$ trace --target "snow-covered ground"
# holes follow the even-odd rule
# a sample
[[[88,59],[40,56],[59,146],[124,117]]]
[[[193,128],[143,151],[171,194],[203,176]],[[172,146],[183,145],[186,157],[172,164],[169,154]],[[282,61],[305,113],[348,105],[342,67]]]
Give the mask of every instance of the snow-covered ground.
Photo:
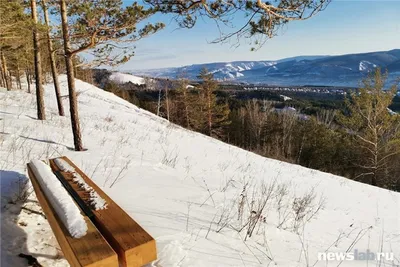
[[[117,83],[124,83],[133,82],[131,83],[136,84],[140,85],[145,84],[145,79],[141,77],[136,76],[129,74],[118,72],[114,72],[110,75],[109,79]]]
[[[349,180],[341,177],[262,157],[216,140],[178,127],[109,93],[81,81],[77,81],[80,116],[85,152],[74,152],[69,117],[58,117],[52,84],[45,87],[47,121],[36,121],[35,96],[21,91],[6,92],[0,89],[0,112],[1,116],[0,135],[1,205],[1,256],[2,266],[26,266],[26,260],[15,256],[20,253],[34,255],[43,266],[66,266],[50,228],[41,211],[33,193],[23,205],[16,200],[26,179],[26,163],[33,159],[43,159],[65,155],[69,157],[157,240],[158,259],[152,266],[327,266],[393,266],[400,263],[400,194]],[[369,261],[318,261],[318,252],[354,252],[355,248],[359,253],[364,251],[394,253],[395,260]],[[239,228],[245,225],[250,213],[262,203],[266,203],[263,213],[263,219],[258,222],[253,235],[245,241],[246,229],[239,232]],[[307,194],[312,201],[306,207],[309,212],[304,216],[308,219],[323,202],[323,207],[310,220],[295,220],[293,210]],[[62,95],[67,95],[66,78],[61,76]],[[67,98],[63,97],[64,104],[68,110]],[[237,216],[242,207],[242,216]]]

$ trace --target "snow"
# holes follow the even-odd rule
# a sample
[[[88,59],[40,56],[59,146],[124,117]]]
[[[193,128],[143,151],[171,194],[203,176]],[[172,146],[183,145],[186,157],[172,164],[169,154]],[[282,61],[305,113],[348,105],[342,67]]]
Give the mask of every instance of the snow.
[[[281,98],[285,101],[291,100],[293,99],[289,97],[284,95],[280,95]]]
[[[235,75],[229,72],[228,72],[224,74],[228,75],[229,78],[232,79],[236,77]]]
[[[362,60],[361,62],[360,60],[359,67],[359,71],[370,71],[376,68],[377,66],[377,65],[368,61],[364,60]]]
[[[99,210],[106,209],[107,205],[105,200],[90,186],[89,186],[81,176],[80,174],[76,172],[75,168],[63,159],[58,158],[54,160],[54,161],[61,171],[68,172],[72,173],[73,177],[73,181],[78,184],[80,188],[82,188],[87,192],[88,192],[90,197],[89,200],[90,204],[93,205],[93,206],[95,210]]]
[[[68,172],[73,173],[75,172],[75,168],[73,167],[64,160],[58,158],[54,160],[55,163],[60,170],[64,172]]]
[[[107,208],[107,204],[105,200],[105,199],[102,198],[96,191],[92,190],[90,192],[90,201],[92,205],[93,205],[95,210],[100,210],[105,209]]]
[[[273,69],[273,70],[277,70],[279,69],[275,66],[273,66],[269,68],[266,70],[266,73],[270,73],[268,72]]]
[[[398,113],[394,111],[389,108],[387,108],[388,111],[390,115],[398,115]]]
[[[61,183],[58,179],[53,173],[50,166],[39,160],[32,160],[30,163],[31,168],[37,179],[43,191],[46,196],[60,219],[72,237],[77,238],[85,236],[88,229],[84,218],[81,214],[79,209],[74,202],[72,198],[65,189]]]
[[[129,74],[119,72],[115,72],[110,75],[109,79],[117,83],[126,83],[131,82],[135,84],[140,85],[145,84],[145,82],[144,78],[143,78]]]
[[[74,153],[69,117],[58,117],[53,85],[45,85],[46,121],[36,121],[35,96],[21,91],[0,92],[0,111],[2,115],[0,139],[2,247],[1,262],[3,266],[26,266],[16,255],[20,252],[36,256],[43,266],[68,266],[66,260],[59,256],[56,240],[46,220],[40,215],[33,212],[41,212],[34,194],[30,194],[26,202],[8,202],[20,193],[21,182],[26,181],[25,170],[26,163],[33,159],[45,159],[66,155],[77,165],[120,206],[154,237],[157,243],[158,259],[149,266],[275,266],[286,267],[317,266],[338,266],[339,262],[317,261],[318,252],[331,251],[336,252],[357,251],[393,252],[397,260],[378,263],[374,261],[344,261],[340,267],[391,266],[399,264],[400,252],[400,194],[353,181],[334,175],[263,157],[174,125],[111,94],[77,79],[76,85],[79,95],[79,106],[83,143],[87,151]],[[245,185],[250,204],[251,195],[259,196],[263,183],[270,186],[275,181],[280,187],[287,186],[288,194],[282,207],[277,204],[278,193],[269,201],[265,211],[266,222],[260,222],[253,236],[244,241],[246,230],[239,232],[233,229],[239,224],[237,208],[238,201]],[[277,227],[280,219],[278,208],[291,210],[293,201],[312,191],[316,193],[316,200],[323,198],[325,205],[298,233],[290,228],[292,220],[284,227]],[[68,93],[66,77],[60,76],[62,96]],[[68,110],[68,99],[63,97],[64,108]],[[219,221],[228,224],[219,231]],[[249,212],[247,204],[244,211]]]
[[[245,75],[239,72],[236,72],[236,77],[239,78],[237,77],[242,77]]]

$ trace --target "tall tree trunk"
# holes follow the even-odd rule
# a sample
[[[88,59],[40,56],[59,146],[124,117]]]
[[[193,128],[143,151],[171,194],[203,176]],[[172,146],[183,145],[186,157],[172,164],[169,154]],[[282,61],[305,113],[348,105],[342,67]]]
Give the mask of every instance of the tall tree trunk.
[[[54,55],[54,51],[50,33],[49,22],[49,18],[46,4],[46,0],[42,0],[42,7],[47,28],[47,42],[48,46],[50,63],[55,91],[58,108],[58,111],[60,116],[64,116],[65,115],[63,106],[61,98],[59,81],[58,80],[58,76]]]
[[[31,93],[31,86],[30,79],[30,75],[28,70],[25,70],[25,72],[28,88],[28,93]]]
[[[211,96],[212,92],[208,91],[207,92],[207,99],[208,105],[207,109],[208,107],[207,113],[208,111],[208,126],[209,136],[213,135],[212,134],[212,113],[211,100]]]
[[[5,87],[5,84],[3,76],[2,68],[0,66],[0,85],[1,87]]]
[[[10,70],[6,71],[8,72],[7,76],[10,87],[10,90],[13,88],[12,75]]]
[[[77,100],[75,85],[74,73],[73,56],[69,39],[67,11],[66,0],[60,0],[61,16],[62,26],[64,45],[66,65],[68,86],[69,92],[70,113],[71,117],[71,123],[74,141],[74,146],[76,151],[81,151],[83,150],[81,134],[79,120]]]
[[[4,77],[5,82],[7,90],[9,91],[11,90],[11,86],[10,81],[8,77],[8,71],[7,66],[6,59],[3,52],[1,50],[0,53],[2,67],[2,70]]]
[[[32,85],[34,82],[34,75],[32,69],[29,70],[30,76],[29,74],[30,82]]]
[[[168,90],[168,86],[166,86],[165,89],[165,96],[166,106],[167,116],[167,120],[170,121],[170,114],[169,103]]]
[[[44,94],[42,82],[42,78],[41,59],[39,47],[39,38],[37,30],[37,15],[36,0],[31,0],[31,9],[32,17],[34,25],[33,30],[33,35],[34,55],[35,69],[36,87],[37,109],[37,115],[39,120],[45,120]]]
[[[379,153],[378,142],[379,144],[378,137],[378,131],[377,129],[379,124],[376,122],[376,118],[375,120],[373,120],[374,129],[373,136],[373,141],[374,145],[373,150],[374,153],[373,158],[373,175],[371,179],[371,184],[375,186],[379,185],[378,184],[377,180],[379,164],[378,157]]]
[[[187,88],[183,88],[184,101],[184,105],[186,120],[186,126],[189,130],[190,128],[190,123],[189,114],[189,110],[188,95]]]
[[[17,69],[16,76],[17,86],[21,91],[22,89],[20,74],[20,70],[18,62],[17,63],[17,67],[16,65]]]
[[[160,87],[158,97],[157,112],[157,116],[160,116],[161,99],[161,90],[162,90]]]
[[[2,87],[6,87],[6,84],[5,77],[2,65],[2,60],[0,56],[0,86]]]

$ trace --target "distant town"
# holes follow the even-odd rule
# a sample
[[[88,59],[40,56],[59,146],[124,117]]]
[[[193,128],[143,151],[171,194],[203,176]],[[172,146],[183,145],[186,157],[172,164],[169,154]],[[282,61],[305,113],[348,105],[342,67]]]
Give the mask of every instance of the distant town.
[[[313,93],[330,94],[334,94],[345,95],[348,91],[356,89],[357,88],[341,87],[335,87],[319,86],[321,87],[315,86],[274,86],[254,85],[247,85],[242,87],[245,90],[265,90],[269,91],[286,92],[296,92]]]
[[[308,85],[300,86],[283,86],[271,85],[249,84],[244,85],[242,84],[234,84],[236,85],[228,84],[222,84],[221,87],[228,90],[234,90],[257,91],[267,91],[282,92],[305,93],[329,94],[334,95],[346,95],[350,91],[357,90],[357,87],[322,86],[306,86]],[[400,96],[400,88],[395,95]]]

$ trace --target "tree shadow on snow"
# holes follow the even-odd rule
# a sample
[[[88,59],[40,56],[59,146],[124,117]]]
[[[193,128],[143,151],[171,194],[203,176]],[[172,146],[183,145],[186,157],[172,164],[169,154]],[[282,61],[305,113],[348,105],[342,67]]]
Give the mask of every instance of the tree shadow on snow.
[[[41,216],[37,213],[31,212],[24,207],[28,203],[34,205],[38,205],[34,199],[24,199],[23,193],[28,180],[26,176],[18,172],[12,171],[0,170],[1,200],[1,258],[0,266],[29,266],[27,258],[21,258],[19,254],[24,254],[28,256],[49,258],[50,259],[55,259],[57,255],[49,255],[33,253],[28,250],[27,243],[27,235],[24,229],[34,225],[36,219],[32,217],[32,221],[28,223],[22,220],[19,220],[19,216],[23,211],[30,215],[25,216]],[[30,189],[29,192],[34,189]]]
[[[34,141],[41,142],[45,143],[50,144],[60,145],[65,147],[69,150],[74,150],[74,148],[51,140],[40,139],[36,138],[29,137],[21,135],[20,136],[20,137],[26,139]]]
[[[23,205],[22,201],[14,201],[17,197],[18,187],[21,179],[25,176],[17,172],[11,171],[0,170],[1,198],[1,266],[26,266],[27,262],[23,259],[18,257],[18,253],[26,253],[27,249],[26,242],[27,236],[25,232],[17,223],[17,219]]]

